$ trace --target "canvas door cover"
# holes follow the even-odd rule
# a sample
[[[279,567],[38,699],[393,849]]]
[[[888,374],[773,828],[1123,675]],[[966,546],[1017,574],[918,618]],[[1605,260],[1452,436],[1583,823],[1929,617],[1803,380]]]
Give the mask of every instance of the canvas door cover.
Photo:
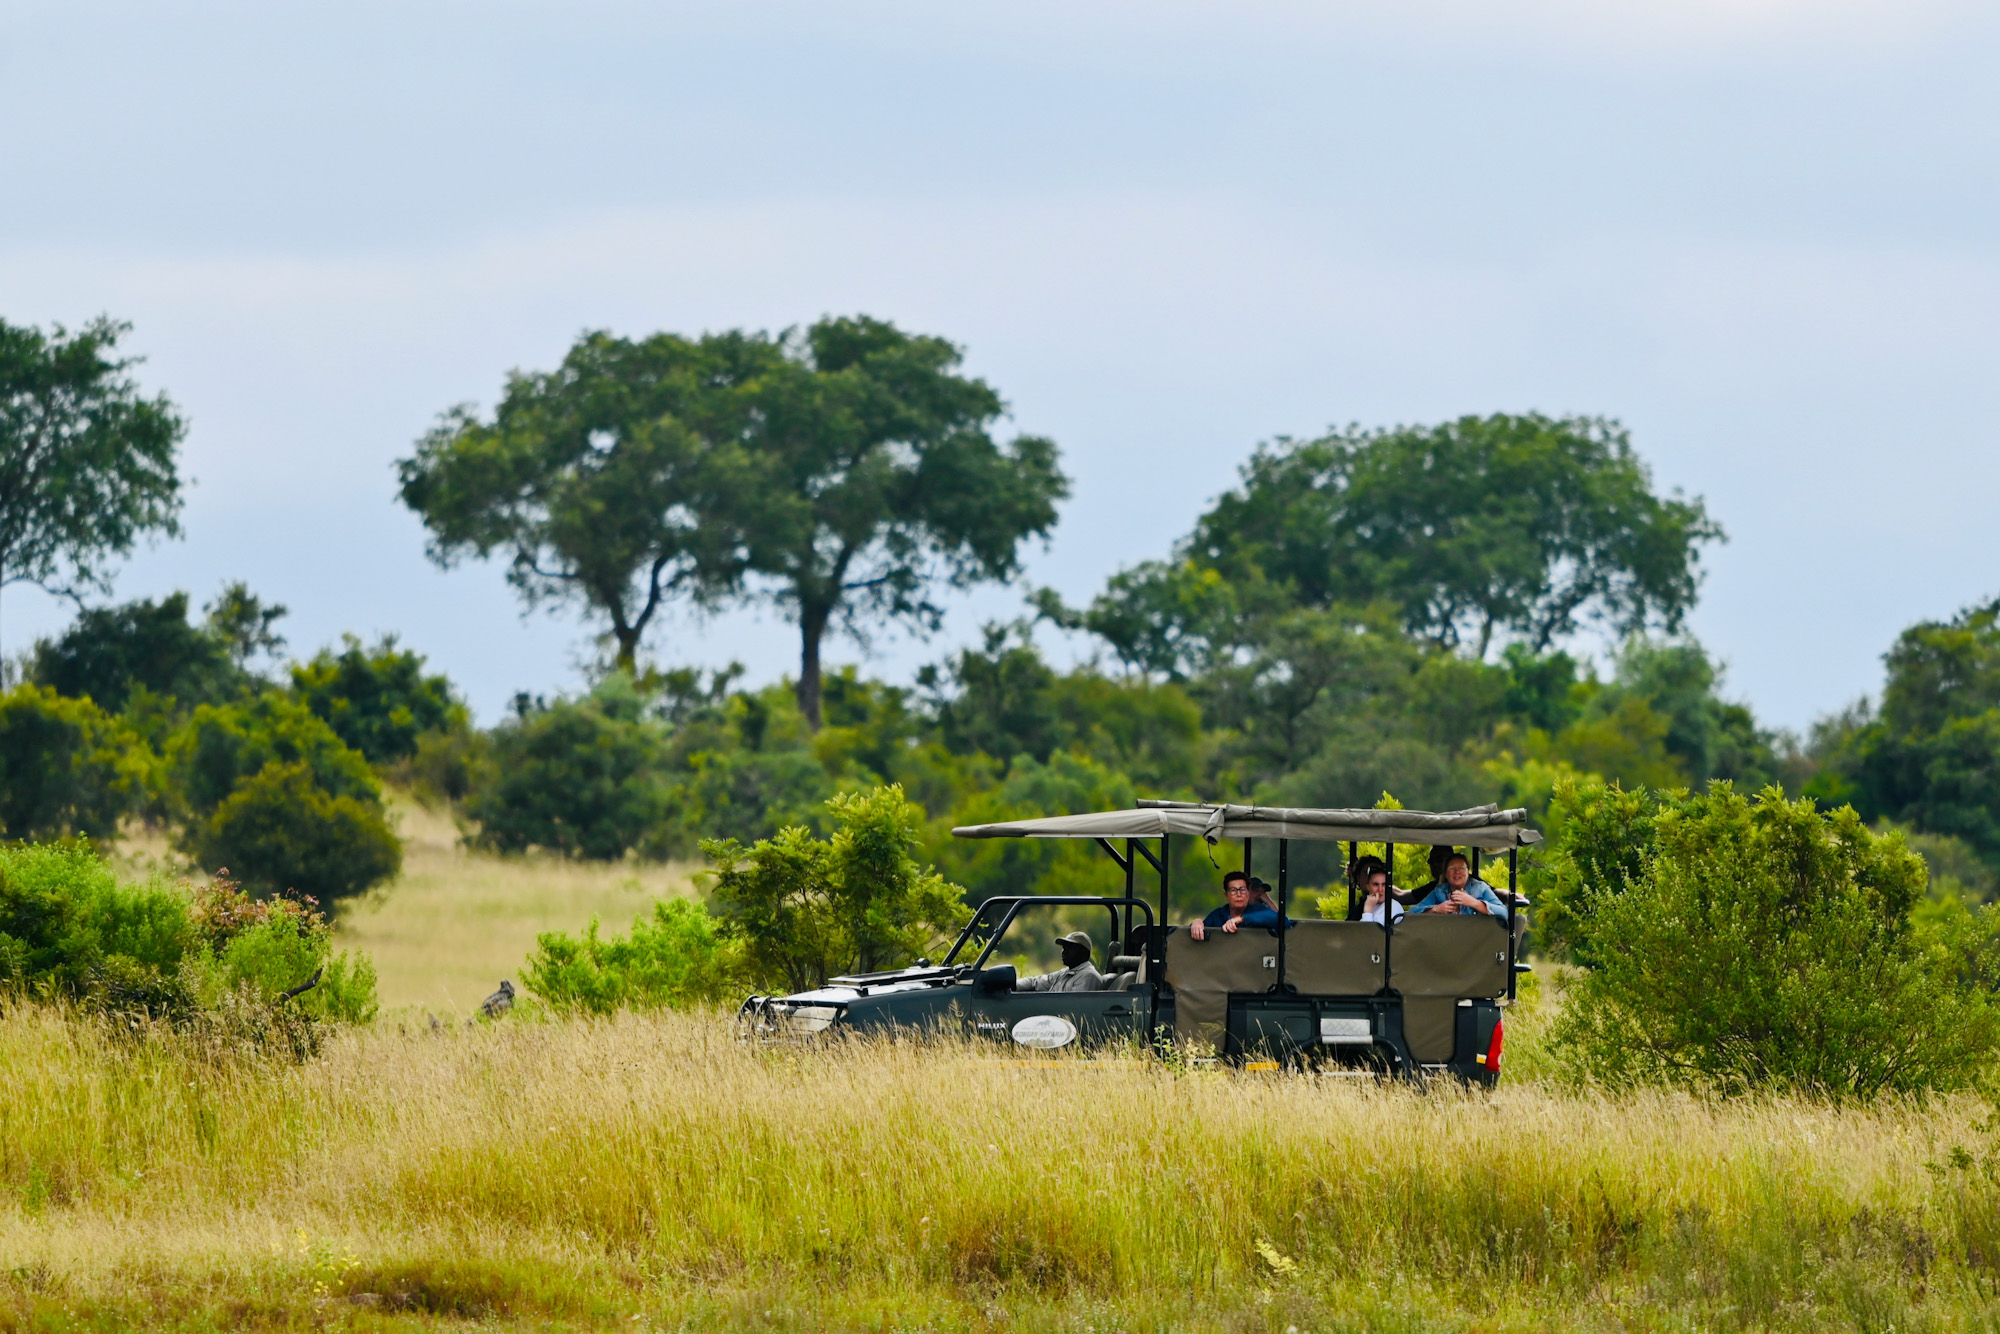
[[[1294,925],[1287,943],[1285,982],[1303,996],[1373,996],[1384,987],[1384,928],[1374,923],[1307,919]]]
[[[1269,929],[1251,929],[1230,933],[1210,931],[1205,940],[1196,941],[1184,930],[1176,930],[1166,941],[1165,978],[1175,992],[1175,1041],[1190,1054],[1220,1054],[1230,994],[1261,994],[1276,982],[1275,958],[1279,942]]]
[[[1404,1037],[1416,1061],[1430,1063],[1449,1061],[1454,1053],[1457,1000],[1464,998],[1491,998],[1505,994],[1507,983],[1507,927],[1488,915],[1423,915],[1409,916],[1396,926],[1390,961],[1391,986],[1404,997]]]

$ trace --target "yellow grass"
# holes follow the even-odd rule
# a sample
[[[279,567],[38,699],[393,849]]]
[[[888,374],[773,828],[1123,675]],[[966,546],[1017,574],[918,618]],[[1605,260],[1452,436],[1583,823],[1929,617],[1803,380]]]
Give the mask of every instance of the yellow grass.
[[[360,901],[341,907],[335,918],[335,948],[367,952],[378,970],[378,989],[385,1011],[411,1007],[449,1016],[469,1016],[504,977],[519,985],[521,966],[542,931],[582,931],[596,917],[607,932],[623,932],[658,899],[692,892],[691,868],[675,865],[577,863],[550,857],[502,857],[465,850],[448,815],[392,795],[392,809],[404,842],[405,862],[399,878]]]
[[[194,1056],[168,1036],[137,1037],[38,1007],[14,1005],[0,1022],[0,1323],[271,1325],[459,1318],[629,1328],[1268,1329],[1989,1329],[2000,1282],[2000,1198],[1986,1109],[1967,1101],[1844,1112],[1800,1101],[1718,1104],[1663,1094],[1614,1101],[1517,1086],[1486,1096],[1275,1076],[1176,1071],[1151,1060],[999,1062],[983,1049],[911,1043],[768,1051],[734,1040],[722,1013],[430,1031],[388,1023],[342,1035],[306,1066]]]

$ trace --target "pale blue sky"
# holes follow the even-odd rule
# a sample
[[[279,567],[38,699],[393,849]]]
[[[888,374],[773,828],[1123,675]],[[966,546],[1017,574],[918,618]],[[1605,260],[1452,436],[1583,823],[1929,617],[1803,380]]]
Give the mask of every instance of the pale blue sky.
[[[460,682],[488,721],[513,691],[573,688],[588,637],[573,618],[523,617],[494,566],[438,573],[393,494],[392,463],[444,407],[492,401],[508,368],[552,365],[579,331],[774,327],[861,310],[955,339],[1012,403],[1016,428],[1055,436],[1077,483],[1052,547],[1033,558],[1030,577],[1082,601],[1118,566],[1162,553],[1261,438],[1502,409],[1620,416],[1664,485],[1704,495],[1733,540],[1713,553],[1696,631],[1730,664],[1730,687],[1770,722],[1797,727],[1880,683],[1880,655],[1900,627],[2000,592],[1991,534],[2000,414],[2000,25],[1970,5],[1825,3],[917,4],[44,5],[10,0],[0,28],[0,315],[16,323],[129,318],[148,384],[168,389],[191,415],[187,540],[138,553],[118,580],[119,598],[186,588],[202,598],[233,577],[290,606],[293,649],[394,629]],[[789,626],[748,615],[667,627],[654,646],[663,662],[744,660],[759,680],[787,671],[797,651]],[[1020,605],[1012,590],[961,598],[943,637],[878,642],[870,668],[900,678]],[[9,653],[67,619],[61,605],[14,587],[0,601],[0,643]]]

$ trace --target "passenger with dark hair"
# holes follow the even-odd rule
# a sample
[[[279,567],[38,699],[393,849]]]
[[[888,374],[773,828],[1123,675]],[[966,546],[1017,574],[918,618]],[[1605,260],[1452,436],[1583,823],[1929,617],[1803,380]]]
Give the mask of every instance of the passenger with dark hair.
[[[1407,911],[1400,903],[1396,903],[1389,887],[1389,877],[1386,869],[1379,863],[1365,871],[1362,886],[1364,893],[1359,920],[1384,925],[1386,903],[1388,922],[1393,923],[1402,919]]]
[[[1469,858],[1454,851],[1444,859],[1443,881],[1413,907],[1412,911],[1423,913],[1495,916],[1504,923],[1509,918],[1508,905],[1485,882],[1471,878]]]
[[[1190,936],[1197,941],[1205,939],[1208,930],[1216,930],[1233,934],[1242,926],[1275,928],[1280,920],[1274,909],[1256,901],[1255,892],[1250,875],[1240,870],[1225,872],[1223,883],[1225,903],[1188,927]]]

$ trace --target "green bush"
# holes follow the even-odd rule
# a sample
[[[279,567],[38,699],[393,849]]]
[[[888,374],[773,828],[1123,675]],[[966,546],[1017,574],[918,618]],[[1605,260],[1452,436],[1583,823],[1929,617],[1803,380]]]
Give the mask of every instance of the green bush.
[[[178,699],[184,704],[221,701],[239,692],[250,680],[232,658],[228,641],[213,631],[189,623],[187,594],[179,591],[159,601],[139,600],[116,607],[84,610],[62,636],[36,642],[28,667],[29,679],[69,698],[89,698],[111,713],[122,712],[136,691]]]
[[[754,983],[800,990],[822,985],[829,976],[902,964],[957,931],[969,914],[962,891],[910,856],[921,839],[923,811],[905,799],[901,786],[886,786],[865,794],[840,794],[825,803],[838,829],[831,839],[817,839],[803,826],[791,826],[747,849],[735,840],[704,840],[702,847],[715,865],[714,907],[743,945],[745,960]]]
[[[385,764],[417,755],[419,740],[424,734],[463,730],[468,722],[465,707],[453,699],[448,678],[423,675],[424,658],[415,652],[397,649],[395,636],[386,636],[370,651],[349,634],[339,655],[324,649],[309,662],[291,668],[293,694],[348,744],[374,764]]]
[[[190,811],[204,815],[217,809],[244,781],[262,772],[272,762],[306,764],[316,785],[330,794],[379,802],[380,784],[364,757],[344,743],[330,727],[302,703],[273,691],[234,704],[199,706],[169,740],[166,757],[176,789]]]
[[[169,743],[168,762],[183,809],[178,845],[210,872],[225,867],[256,893],[272,894],[295,891],[325,904],[358,894],[394,875],[400,867],[401,849],[382,807],[380,784],[364,757],[344,744],[331,728],[302,704],[272,692],[236,704],[198,707]]]
[[[639,918],[626,938],[601,939],[596,920],[581,938],[562,933],[543,933],[522,974],[527,987],[560,1012],[608,1015],[622,1008],[654,1008],[714,1003],[744,989],[741,945],[727,937],[720,922],[695,900],[676,899],[656,903],[651,919]]]
[[[25,684],[0,697],[0,833],[11,839],[47,840],[81,834],[100,838],[115,834],[120,818],[140,807],[153,781],[158,762],[141,739],[88,699],[67,699],[44,687]]]
[[[268,1007],[319,972],[319,984],[283,1003],[305,1017],[363,1022],[375,1014],[375,973],[364,956],[333,955],[330,928],[321,915],[297,903],[256,903],[226,880],[198,890],[157,880],[141,884],[121,884],[111,866],[84,844],[0,846],[0,986],[19,987],[48,998],[65,997],[114,1011],[138,1010],[182,1022],[233,998]]]
[[[1925,883],[1925,865],[1897,833],[1874,834],[1851,807],[1822,815],[1809,799],[1791,803],[1774,787],[1749,800],[1719,782],[1701,797],[1677,797],[1648,811],[1634,794],[1618,803],[1634,815],[1626,827],[1651,823],[1633,873],[1620,852],[1606,851],[1579,892],[1594,964],[1572,988],[1551,1042],[1572,1073],[1612,1084],[1692,1082],[1724,1091],[1795,1090],[1848,1099],[1966,1087],[1988,1072],[2000,1037],[2000,1017],[1979,979],[1964,974],[1971,943],[1910,920]]]
[[[401,868],[402,848],[378,801],[331,793],[319,786],[307,764],[273,761],[244,782],[212,812],[188,825],[182,843],[201,865],[216,870],[227,868],[262,896],[293,893],[323,904],[355,896],[394,876]]]
[[[587,697],[544,705],[523,705],[515,718],[492,732],[492,779],[468,802],[468,813],[482,824],[477,843],[507,853],[538,847],[567,856],[601,860],[616,860],[654,831],[665,815],[666,795],[659,774],[665,743],[659,727],[644,716],[643,703],[627,677],[615,676]]]

